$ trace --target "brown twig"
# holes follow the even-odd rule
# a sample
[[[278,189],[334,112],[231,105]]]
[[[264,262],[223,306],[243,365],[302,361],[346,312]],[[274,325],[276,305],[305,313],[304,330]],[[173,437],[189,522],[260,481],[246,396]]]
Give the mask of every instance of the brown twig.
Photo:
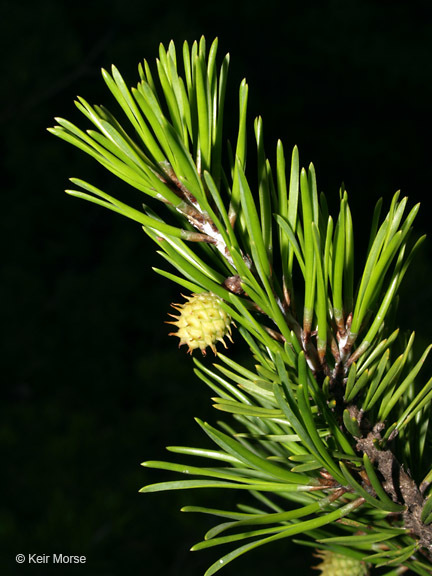
[[[356,447],[359,451],[366,453],[372,463],[376,465],[384,480],[383,487],[395,502],[405,505],[405,510],[402,514],[404,525],[411,533],[419,539],[419,544],[427,550],[429,559],[432,560],[432,526],[423,524],[421,520],[421,514],[425,501],[421,491],[409,474],[398,461],[390,449],[378,450],[377,445],[381,439],[381,432],[384,427],[384,423],[378,423],[366,437],[358,439]]]

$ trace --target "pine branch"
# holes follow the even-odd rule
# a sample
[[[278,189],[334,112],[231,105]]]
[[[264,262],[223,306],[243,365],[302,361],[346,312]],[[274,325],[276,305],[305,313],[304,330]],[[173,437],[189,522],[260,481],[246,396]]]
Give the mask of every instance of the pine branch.
[[[197,509],[230,520],[214,527],[196,549],[254,538],[226,555],[206,572],[209,576],[240,555],[263,544],[300,533],[323,552],[351,557],[362,566],[401,566],[421,575],[430,573],[432,562],[432,479],[429,417],[432,398],[432,378],[424,384],[419,375],[431,347],[415,362],[412,352],[414,334],[406,341],[392,325],[400,284],[424,237],[411,241],[412,227],[420,205],[406,213],[408,199],[395,194],[385,218],[381,218],[382,201],[378,202],[373,215],[368,251],[363,267],[355,261],[354,225],[345,188],[339,191],[339,214],[330,216],[324,194],[318,195],[315,167],[301,168],[297,147],[292,151],[289,175],[282,142],[277,142],[275,170],[265,154],[262,118],[254,123],[259,181],[255,192],[246,169],[248,84],[240,84],[238,133],[224,154],[223,113],[229,61],[228,54],[216,70],[217,40],[207,49],[205,39],[183,47],[183,76],[174,44],[160,47],[156,78],[146,61],[139,68],[140,83],[130,91],[115,66],[110,74],[103,70],[104,80],[128,120],[127,128],[108,110],[79,98],[76,105],[96,129],[84,131],[62,118],[50,132],[79,148],[148,198],[142,209],[129,206],[83,180],[71,179],[81,189],[66,192],[110,209],[140,224],[175,271],[155,270],[193,293],[183,305],[176,305],[175,334],[190,350],[211,348],[218,356],[212,368],[195,359],[195,374],[212,389],[216,409],[232,417],[231,423],[221,422],[218,429],[199,421],[200,428],[217,446],[216,451],[175,446],[171,451],[220,463],[216,467],[149,461],[145,466],[190,475],[195,479],[166,481],[144,487],[143,492],[211,487],[247,491],[258,501],[258,507],[241,505],[243,512]],[[244,366],[217,351],[216,344],[231,336],[231,321],[249,346],[252,365]],[[162,205],[163,217],[155,212]]]

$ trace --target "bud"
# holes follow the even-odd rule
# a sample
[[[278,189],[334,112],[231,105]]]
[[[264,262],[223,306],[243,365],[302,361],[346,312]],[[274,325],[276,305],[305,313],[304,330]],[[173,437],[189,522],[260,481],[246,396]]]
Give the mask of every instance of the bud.
[[[190,354],[195,349],[199,348],[204,356],[208,345],[216,355],[216,349],[215,345],[218,341],[222,343],[226,349],[226,344],[223,338],[227,336],[231,342],[231,318],[220,305],[224,301],[215,294],[211,292],[206,292],[184,297],[188,300],[183,304],[172,304],[172,307],[176,309],[180,314],[179,316],[169,315],[177,320],[168,323],[178,327],[178,331],[170,334],[176,336],[180,339],[179,346],[186,344]]]

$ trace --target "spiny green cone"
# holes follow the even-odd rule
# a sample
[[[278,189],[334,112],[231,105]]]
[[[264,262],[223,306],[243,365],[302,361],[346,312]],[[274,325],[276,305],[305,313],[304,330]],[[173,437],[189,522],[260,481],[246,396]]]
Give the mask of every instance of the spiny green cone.
[[[178,327],[178,331],[170,334],[176,336],[180,339],[179,346],[186,344],[190,354],[195,349],[199,348],[204,356],[209,346],[216,355],[216,349],[215,345],[219,340],[226,348],[226,344],[223,339],[226,335],[232,342],[231,335],[231,318],[221,306],[222,299],[212,292],[186,295],[187,302],[183,304],[172,304],[173,308],[180,312],[179,316],[169,315],[177,320],[173,322],[167,322]]]
[[[335,553],[329,550],[320,550],[316,555],[323,561],[313,568],[321,571],[321,576],[367,576],[370,574],[366,563],[347,556]]]

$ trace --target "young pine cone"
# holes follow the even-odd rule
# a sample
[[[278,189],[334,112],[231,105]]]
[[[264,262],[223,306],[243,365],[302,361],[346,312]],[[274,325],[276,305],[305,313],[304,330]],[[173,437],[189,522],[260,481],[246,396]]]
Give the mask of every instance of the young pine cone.
[[[369,571],[365,562],[358,560],[354,558],[333,552],[329,550],[319,550],[316,555],[318,557],[322,560],[321,563],[313,567],[313,568],[321,571],[320,576],[369,576]]]
[[[186,344],[188,347],[188,352],[192,353],[194,349],[199,348],[204,356],[208,345],[216,355],[216,349],[215,345],[218,341],[222,343],[226,349],[226,344],[223,338],[227,336],[231,342],[231,318],[221,306],[222,299],[212,292],[206,292],[184,297],[188,300],[183,304],[172,304],[172,307],[176,309],[180,314],[179,316],[169,315],[177,320],[168,323],[172,324],[178,327],[178,331],[169,334],[176,336],[180,339],[179,346]]]

